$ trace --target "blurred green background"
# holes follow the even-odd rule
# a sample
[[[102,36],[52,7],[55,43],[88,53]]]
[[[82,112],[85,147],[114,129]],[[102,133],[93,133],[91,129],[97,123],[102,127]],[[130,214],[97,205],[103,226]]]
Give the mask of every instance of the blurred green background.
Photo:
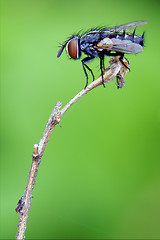
[[[103,87],[101,86],[87,94],[68,111],[61,120],[61,129],[58,125],[54,131],[44,154],[37,177],[25,236],[29,239],[126,239],[147,239],[160,238],[160,77],[159,72],[160,16],[160,1],[98,0],[62,1],[46,0],[0,0],[1,34],[0,39],[1,63],[0,78],[1,129],[0,174],[0,238],[7,239],[16,237],[19,214],[15,213],[16,204],[24,192],[32,159],[33,145],[39,142],[48,119],[56,102],[61,101],[63,106],[85,86],[85,77],[80,61],[69,60],[65,52],[57,60],[58,45],[74,32],[101,25],[112,26],[137,20],[147,20],[149,24],[137,29],[137,34],[146,31],[145,51],[137,55],[128,55],[131,71],[125,78],[126,84],[124,88],[117,90],[115,80]],[[97,78],[100,73],[98,59],[88,64],[93,70]],[[109,58],[106,56],[105,65],[107,66]]]

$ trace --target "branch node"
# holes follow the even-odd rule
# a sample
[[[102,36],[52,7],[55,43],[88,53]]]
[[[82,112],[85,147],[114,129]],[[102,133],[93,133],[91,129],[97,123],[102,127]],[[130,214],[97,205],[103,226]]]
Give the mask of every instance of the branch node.
[[[34,150],[32,156],[34,160],[38,160],[36,159],[39,158],[38,148],[38,144],[34,144]]]
[[[17,207],[15,209],[16,212],[21,214],[22,216],[23,214],[23,205],[24,207],[23,195],[18,202],[17,205]]]
[[[58,124],[59,124],[60,121],[62,116],[61,113],[59,113],[56,118],[57,125]]]
[[[62,105],[61,102],[58,101],[55,105],[55,106],[51,115],[51,119],[50,120],[52,125],[55,126],[57,124],[59,124],[61,118],[60,109]]]

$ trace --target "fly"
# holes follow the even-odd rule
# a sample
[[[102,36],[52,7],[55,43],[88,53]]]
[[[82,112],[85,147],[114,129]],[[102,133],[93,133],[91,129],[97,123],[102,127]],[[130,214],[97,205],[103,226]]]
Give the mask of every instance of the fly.
[[[86,76],[86,82],[85,89],[88,84],[88,78],[87,69],[91,73],[94,81],[94,76],[93,72],[86,63],[92,60],[97,56],[100,60],[100,67],[102,78],[102,83],[105,88],[103,77],[103,71],[105,68],[104,63],[104,59],[105,55],[110,56],[120,56],[119,60],[120,60],[123,65],[128,68],[125,64],[123,60],[124,54],[135,54],[139,53],[143,51],[144,41],[144,32],[141,36],[135,34],[136,28],[147,23],[146,21],[136,21],[109,28],[102,28],[100,29],[96,28],[89,31],[82,35],[74,35],[64,42],[61,46],[58,52],[57,57],[59,58],[65,48],[69,56],[74,59],[80,59],[82,52],[88,56],[81,60],[83,69]],[[127,32],[132,29],[134,29],[133,33]]]

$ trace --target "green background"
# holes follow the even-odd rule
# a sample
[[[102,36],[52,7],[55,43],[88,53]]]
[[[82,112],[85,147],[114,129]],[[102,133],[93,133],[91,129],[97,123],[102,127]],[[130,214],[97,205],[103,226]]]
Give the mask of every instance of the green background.
[[[24,192],[32,159],[33,145],[39,142],[48,119],[56,102],[61,101],[63,106],[85,86],[85,77],[80,61],[69,60],[64,50],[59,60],[56,56],[58,51],[58,45],[74,32],[102,25],[112,26],[137,20],[146,20],[150,23],[136,30],[140,34],[146,30],[145,52],[137,55],[128,55],[131,71],[125,78],[126,84],[124,88],[117,90],[115,80],[107,84],[105,89],[101,86],[92,91],[76,103],[64,116],[61,121],[62,128],[56,126],[43,157],[37,177],[27,225],[26,237],[34,239],[118,239],[122,238],[133,239],[160,238],[160,76],[159,72],[160,66],[159,58],[160,48],[160,1],[96,0],[67,1],[41,0],[0,0],[1,34],[0,39],[1,63],[0,78],[1,88],[0,92],[1,116],[0,189],[0,238],[15,238],[17,229],[19,214],[15,213],[16,204]],[[94,60],[88,64],[93,70],[97,78],[100,73],[98,60]],[[105,64],[107,67],[109,58],[105,57]]]

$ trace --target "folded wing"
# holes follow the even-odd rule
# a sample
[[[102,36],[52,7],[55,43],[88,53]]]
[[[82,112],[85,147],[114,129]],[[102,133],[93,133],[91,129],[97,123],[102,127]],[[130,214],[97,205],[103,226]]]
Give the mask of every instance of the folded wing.
[[[129,40],[124,40],[113,38],[112,39],[108,38],[105,38],[99,42],[95,48],[99,50],[100,51],[104,50],[104,49],[108,51],[112,51],[124,53],[136,54],[141,52],[143,51],[143,47],[139,44],[133,42]]]

